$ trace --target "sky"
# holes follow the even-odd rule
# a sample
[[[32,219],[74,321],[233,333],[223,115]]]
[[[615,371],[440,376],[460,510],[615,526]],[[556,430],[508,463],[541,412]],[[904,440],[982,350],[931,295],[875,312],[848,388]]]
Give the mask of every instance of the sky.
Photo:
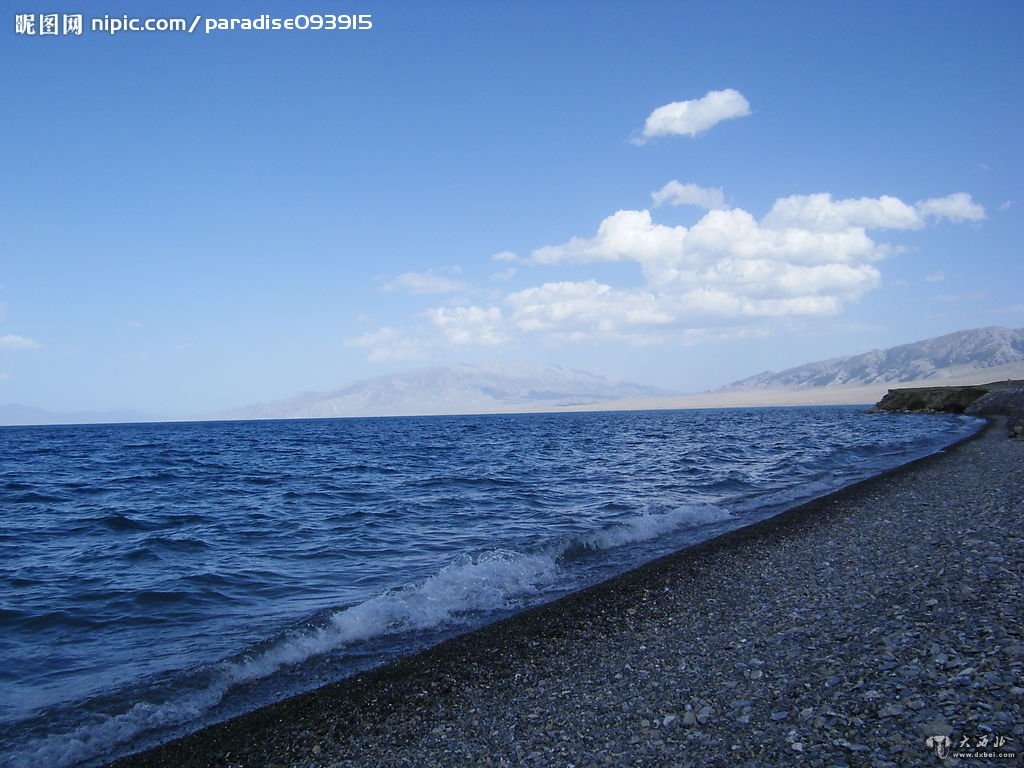
[[[426,365],[458,363],[567,365],[680,392],[702,391],[757,373],[982,326],[1024,327],[1022,149],[1024,130],[1024,6],[1018,2],[582,2],[216,1],[135,2],[19,0],[5,4],[0,59],[3,110],[0,188],[0,400],[61,411],[131,408],[166,417],[188,417]],[[370,30],[204,30],[210,19],[304,14],[370,14]],[[143,18],[200,18],[195,32],[94,32],[91,20],[126,15]],[[19,35],[16,15],[52,13],[83,14],[82,35]]]

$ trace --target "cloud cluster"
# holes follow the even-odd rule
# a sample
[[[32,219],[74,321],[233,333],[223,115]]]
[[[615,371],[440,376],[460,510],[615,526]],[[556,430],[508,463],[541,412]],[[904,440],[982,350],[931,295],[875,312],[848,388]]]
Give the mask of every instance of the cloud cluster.
[[[909,203],[891,195],[836,200],[829,192],[779,197],[762,217],[727,204],[723,190],[672,180],[651,194],[651,208],[619,210],[601,220],[595,232],[537,248],[524,257],[509,250],[494,254],[491,260],[515,265],[491,276],[491,283],[519,278],[524,269],[558,267],[560,272],[583,265],[614,263],[634,267],[636,277],[627,284],[613,285],[593,277],[551,280],[504,293],[492,292],[489,306],[451,299],[447,305],[426,309],[412,329],[383,328],[350,341],[352,345],[371,349],[374,359],[415,358],[432,346],[497,345],[528,337],[575,341],[591,339],[647,344],[673,339],[687,341],[710,334],[730,335],[760,333],[780,319],[835,315],[882,281],[877,262],[898,250],[876,239],[875,231],[917,231],[937,222],[980,222],[986,218],[985,209],[964,192]],[[698,136],[722,121],[751,115],[750,103],[738,90],[726,89],[657,107],[647,117],[635,145],[668,136]],[[402,273],[383,287],[418,294],[453,293],[469,286],[429,271]],[[658,223],[651,211],[663,206],[691,206],[704,211],[692,226]],[[935,273],[925,279],[939,282],[943,274]]]
[[[655,138],[676,135],[695,137],[725,120],[751,115],[750,105],[747,100],[739,91],[732,89],[709,91],[705,96],[697,99],[674,102],[655,108],[646,119],[641,134],[632,140],[634,144],[642,145]]]
[[[834,200],[828,192],[808,195],[794,195],[777,200],[763,220],[766,227],[774,229],[798,228],[818,231],[839,232],[853,228],[872,229],[918,229],[924,226],[924,221],[917,209],[894,197],[884,195],[877,198],[866,198]]]
[[[916,204],[917,210],[924,216],[940,219],[947,219],[953,222],[978,222],[986,219],[986,213],[982,206],[974,202],[969,194],[961,192],[942,198],[929,199]]]
[[[433,337],[421,328],[412,335],[402,334],[384,339],[395,350],[433,343],[431,337],[452,345],[478,344],[494,345],[533,334],[568,341],[599,339],[645,344],[712,331],[744,332],[767,320],[833,315],[881,282],[877,263],[894,250],[868,233],[872,230],[918,230],[931,220],[980,221],[986,212],[964,192],[911,204],[894,197],[835,199],[827,193],[778,198],[761,220],[742,208],[724,208],[722,191],[671,181],[651,196],[655,203],[697,205],[709,209],[690,227],[657,223],[650,210],[620,210],[603,219],[592,236],[574,237],[563,243],[540,247],[518,262],[536,267],[614,262],[635,265],[643,282],[639,287],[616,287],[594,279],[552,281],[507,293],[493,306],[459,306],[428,309],[424,315]]]
[[[347,340],[346,346],[370,350],[369,359],[378,362],[398,360],[418,360],[426,358],[428,350],[439,345],[454,346],[476,345],[491,346],[503,343],[508,340],[507,332],[502,311],[498,307],[457,306],[431,308],[422,313],[420,318],[427,321],[412,329],[384,327]]]
[[[961,192],[941,198],[933,198],[910,205],[892,196],[837,200],[827,193],[791,196],[777,200],[764,219],[765,226],[777,229],[792,227],[812,229],[820,231],[841,231],[853,228],[907,230],[923,229],[930,220],[945,219],[955,223],[983,221],[986,217],[984,208],[973,201],[969,194]]]
[[[347,340],[346,345],[350,347],[361,348],[370,350],[369,357],[370,361],[381,362],[395,360],[407,360],[424,359],[427,348],[432,344],[428,339],[401,329],[390,327],[382,327],[378,329]]]
[[[449,343],[457,345],[475,344],[488,345],[496,345],[505,341],[502,312],[498,307],[483,308],[475,306],[461,306],[453,308],[438,308],[428,309],[425,314],[430,323],[443,334]]]
[[[646,284],[642,290],[620,290],[591,281],[549,284],[510,295],[505,301],[516,310],[511,317],[521,331],[548,330],[557,324],[596,335],[627,336],[642,329],[686,328],[733,324],[753,319],[832,314],[879,283],[880,275],[873,263],[886,255],[886,247],[873,241],[862,227],[772,227],[743,209],[709,210],[692,228],[655,223],[649,210],[620,210],[603,220],[592,238],[574,238],[562,244],[536,249],[530,259],[536,264],[581,264],[607,261],[637,263]]]

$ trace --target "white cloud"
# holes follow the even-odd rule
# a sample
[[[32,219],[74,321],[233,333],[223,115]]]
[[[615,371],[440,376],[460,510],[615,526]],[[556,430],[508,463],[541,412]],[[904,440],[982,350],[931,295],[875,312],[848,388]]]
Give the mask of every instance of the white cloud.
[[[531,254],[530,262],[542,264],[552,264],[561,262],[578,263],[627,260],[655,260],[661,257],[667,258],[681,250],[687,229],[683,226],[670,227],[653,223],[650,211],[621,210],[605,219],[599,227],[597,235],[592,238],[573,238],[563,245],[541,247]]]
[[[1011,208],[1013,204],[1013,200],[1006,200],[998,206],[998,211],[1005,211]]]
[[[561,334],[572,333],[616,334],[624,330],[667,324],[673,322],[673,315],[660,306],[658,298],[650,292],[638,290],[618,290],[594,280],[579,282],[566,282],[548,283],[511,294],[505,300],[513,309],[512,321],[519,330],[528,332],[545,331],[556,331]]]
[[[40,348],[40,343],[31,338],[9,334],[0,337],[0,349],[5,349],[10,350]]]
[[[435,274],[432,269],[425,272],[404,272],[382,286],[384,292],[399,291],[418,295],[448,293],[463,290],[468,287],[465,283],[440,275]]]
[[[506,341],[506,329],[501,308],[495,307],[460,306],[452,308],[432,308],[423,313],[421,317],[427,320],[427,324],[408,329],[387,326],[346,340],[345,345],[349,347],[368,349],[370,361],[417,360],[426,359],[431,349],[443,346],[456,345],[477,345],[493,346]]]
[[[674,102],[655,108],[646,119],[641,136],[632,140],[636,144],[643,144],[653,138],[672,135],[695,136],[708,130],[715,125],[724,120],[751,115],[749,103],[741,93],[731,88],[718,91],[711,91],[699,99]]]
[[[777,200],[762,222],[773,230],[794,227],[817,231],[840,231],[852,228],[876,229],[912,230],[924,228],[928,219],[947,219],[954,222],[979,221],[986,219],[984,208],[973,201],[969,193],[959,192],[940,198],[933,198],[910,205],[895,197],[883,195],[877,198],[866,198],[834,200],[829,193],[790,196]]]
[[[520,333],[541,333],[564,340],[615,339],[637,344],[645,344],[675,338],[681,340],[716,328],[723,329],[755,319],[831,315],[840,311],[842,299],[835,295],[817,295],[829,286],[841,295],[844,289],[857,293],[876,281],[877,275],[871,267],[856,269],[840,265],[813,268],[807,272],[785,271],[777,277],[779,288],[777,294],[738,290],[726,280],[717,284],[713,281],[679,292],[642,289],[620,289],[595,281],[548,283],[511,294],[505,299],[511,310],[509,322]]]
[[[764,260],[804,265],[835,263],[853,263],[876,260],[885,255],[886,249],[873,241],[862,228],[852,227],[838,231],[818,231],[813,229],[793,227],[778,229],[764,226],[746,211],[737,208],[725,211],[710,211],[689,230],[685,239],[685,258],[696,264],[733,259]]]
[[[926,224],[914,206],[909,205],[894,197],[865,198],[834,200],[828,192],[806,195],[794,195],[777,200],[762,222],[773,230],[795,227],[816,231],[840,231],[852,228],[877,229],[920,229]]]
[[[970,193],[958,192],[942,198],[934,198],[919,202],[915,206],[922,215],[938,219],[947,219],[956,223],[967,221],[976,222],[987,219],[984,208],[973,201]]]
[[[369,359],[372,361],[409,360],[421,359],[425,357],[425,351],[423,342],[415,337],[410,336],[403,331],[392,327],[384,327],[345,341],[345,346],[370,349]]]
[[[945,280],[945,276],[943,272],[937,272],[926,275],[925,280],[927,283],[941,282]]]
[[[127,323],[128,327],[135,329],[139,329],[143,328],[143,322],[136,320],[132,320]]]
[[[491,258],[495,261],[504,262],[516,262],[518,258],[516,253],[511,251],[506,250],[493,254]]]
[[[690,205],[705,209],[716,209],[724,207],[724,194],[722,188],[704,188],[692,183],[683,184],[673,179],[660,189],[652,193],[652,199],[655,206],[666,204],[674,206]]]
[[[649,281],[655,284],[684,282],[698,270],[718,262],[728,263],[732,260],[780,260],[809,265],[833,262],[847,263],[879,258],[886,250],[872,241],[861,229],[854,228],[839,232],[817,232],[793,228],[778,230],[765,228],[749,213],[740,209],[709,211],[691,228],[661,225],[653,222],[650,210],[619,211],[603,220],[593,238],[573,238],[564,244],[538,248],[530,259],[539,264],[631,261],[639,263]]]
[[[426,316],[435,328],[439,329],[450,343],[459,345],[472,344],[495,345],[505,340],[502,324],[502,313],[498,307],[483,308],[475,306],[451,308],[435,308],[427,310]]]

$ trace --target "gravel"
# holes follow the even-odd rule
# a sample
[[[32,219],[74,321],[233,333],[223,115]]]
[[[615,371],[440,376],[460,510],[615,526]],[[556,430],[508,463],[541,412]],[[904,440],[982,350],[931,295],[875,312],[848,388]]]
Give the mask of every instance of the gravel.
[[[895,766],[940,764],[924,742],[929,735],[1005,737],[1005,748],[1024,753],[1024,607],[1021,588],[1024,571],[1024,441],[1005,439],[1005,424],[959,446],[766,521],[663,559],[600,585],[343,682],[273,705],[117,763],[118,768],[149,766],[563,766]],[[977,763],[951,758],[944,765]]]

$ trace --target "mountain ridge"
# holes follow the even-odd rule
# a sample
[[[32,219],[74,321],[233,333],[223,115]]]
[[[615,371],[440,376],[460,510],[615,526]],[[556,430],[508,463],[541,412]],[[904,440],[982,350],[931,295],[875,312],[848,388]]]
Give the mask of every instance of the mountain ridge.
[[[1024,362],[1024,330],[994,326],[960,331],[888,348],[852,355],[834,357],[801,365],[778,372],[766,371],[729,384],[714,391],[727,392],[766,389],[791,389],[795,390],[933,380],[937,383],[977,371]]]
[[[356,381],[337,389],[324,392],[305,392],[293,397],[231,409],[205,417],[216,420],[290,418],[328,418],[352,416],[386,416],[447,415],[475,412],[502,412],[524,407],[534,409],[547,406],[552,408],[593,403],[625,397],[646,397],[670,394],[658,388],[612,379],[595,373],[554,365],[536,365],[521,367],[459,364],[452,366],[433,366]]]

